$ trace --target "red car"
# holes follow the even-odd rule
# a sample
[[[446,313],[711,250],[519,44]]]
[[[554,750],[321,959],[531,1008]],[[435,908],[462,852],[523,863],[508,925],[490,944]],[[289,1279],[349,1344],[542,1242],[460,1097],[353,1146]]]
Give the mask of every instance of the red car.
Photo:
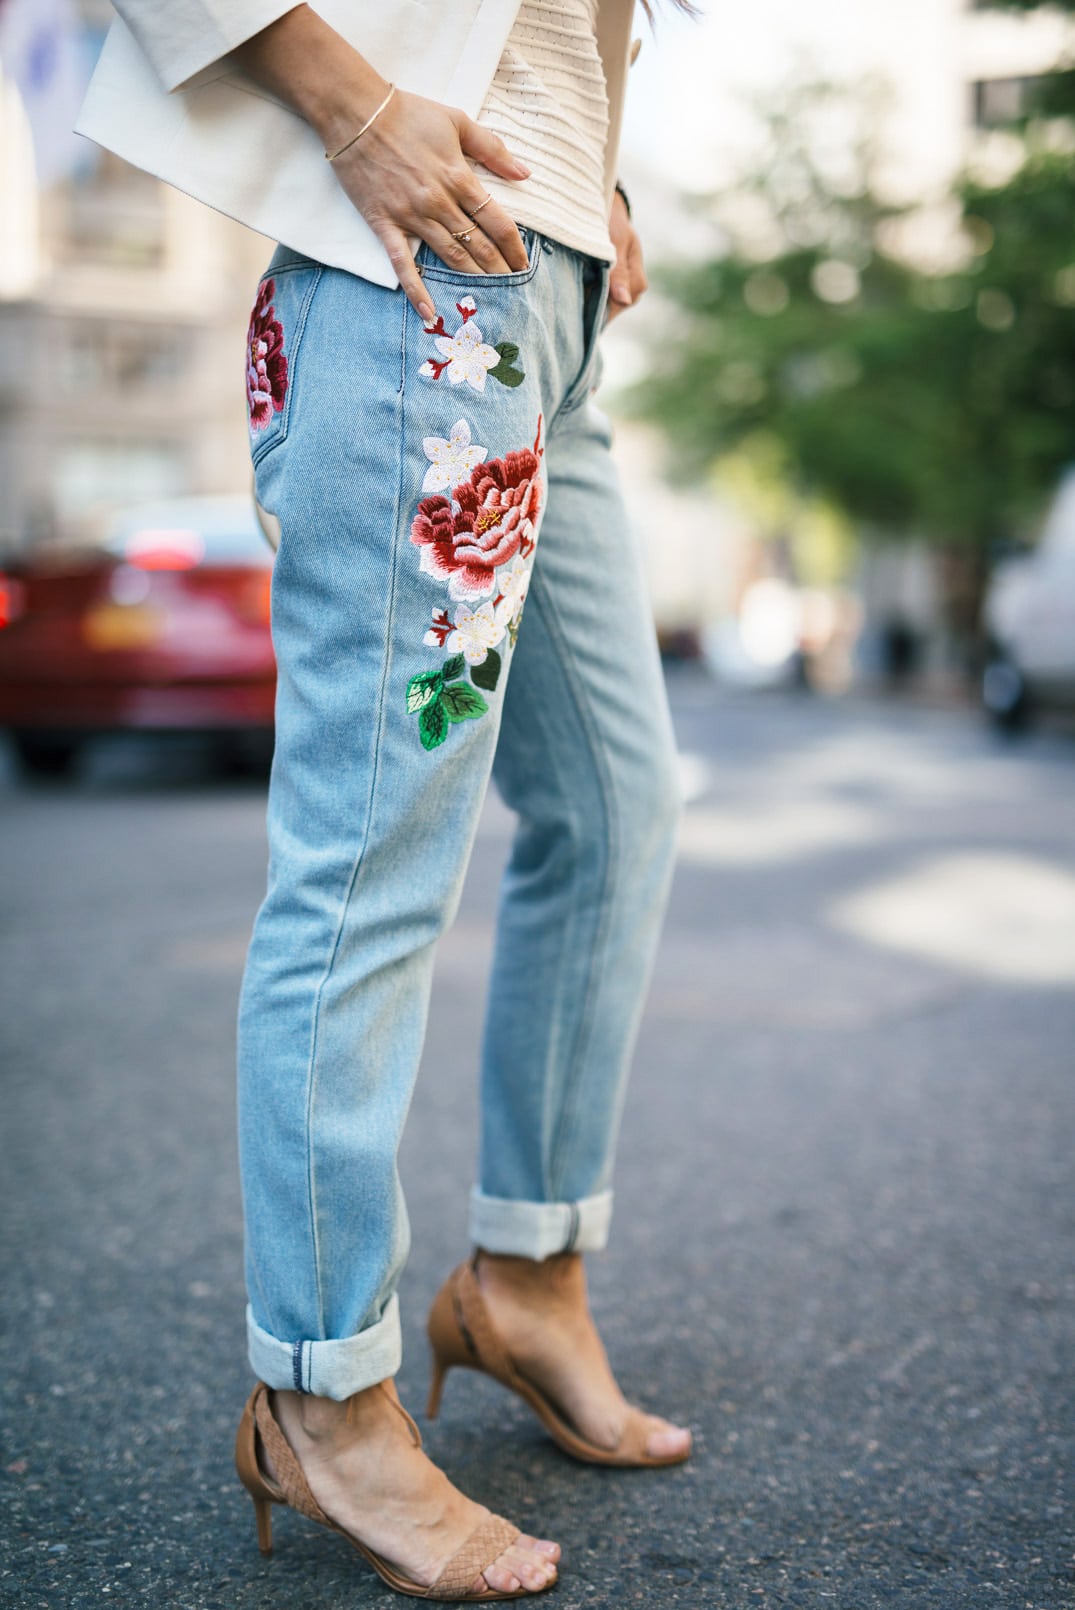
[[[212,732],[245,740],[255,733],[265,746],[271,742],[276,673],[269,626],[272,552],[258,524],[252,500],[243,497],[183,498],[133,510],[119,518],[105,547],[88,551],[39,551],[0,569],[0,727],[7,728],[21,761],[31,771],[59,773],[70,769],[83,742],[91,736],[123,730]]]

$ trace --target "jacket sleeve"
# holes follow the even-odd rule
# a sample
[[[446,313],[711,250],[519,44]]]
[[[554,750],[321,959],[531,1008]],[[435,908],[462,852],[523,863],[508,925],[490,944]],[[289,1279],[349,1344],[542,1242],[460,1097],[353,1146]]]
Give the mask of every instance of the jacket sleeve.
[[[249,38],[294,8],[299,0],[114,0],[114,5],[148,59],[165,91],[177,89]]]

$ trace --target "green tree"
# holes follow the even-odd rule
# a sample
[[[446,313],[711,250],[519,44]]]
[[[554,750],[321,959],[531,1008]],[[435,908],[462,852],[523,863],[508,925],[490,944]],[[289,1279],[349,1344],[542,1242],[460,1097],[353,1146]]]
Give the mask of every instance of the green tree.
[[[952,196],[951,231],[961,250],[944,273],[924,271],[906,249],[908,215],[884,203],[876,179],[876,148],[868,138],[847,139],[848,171],[836,176],[817,157],[810,122],[833,105],[837,91],[808,87],[771,123],[770,161],[746,188],[722,200],[729,246],[720,259],[660,273],[659,283],[678,308],[632,405],[666,428],[677,472],[695,476],[709,471],[731,453],[758,450],[778,458],[795,489],[830,500],[863,534],[916,535],[931,539],[947,558],[949,627],[970,668],[976,663],[978,607],[991,551],[1034,515],[1075,449],[1075,154],[1053,118],[1030,113],[1018,128],[1022,158],[1006,183],[994,188],[967,177]],[[769,249],[757,249],[759,206]]]

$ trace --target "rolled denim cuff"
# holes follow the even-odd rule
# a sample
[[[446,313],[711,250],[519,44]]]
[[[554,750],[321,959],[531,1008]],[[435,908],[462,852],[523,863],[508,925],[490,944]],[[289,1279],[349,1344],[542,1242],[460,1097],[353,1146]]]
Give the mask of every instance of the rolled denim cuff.
[[[573,1202],[537,1202],[489,1197],[474,1186],[470,1197],[469,1236],[474,1244],[490,1252],[523,1256],[539,1261],[565,1251],[596,1251],[606,1247],[611,1223],[613,1194],[610,1190]]]
[[[341,1401],[398,1373],[402,1358],[402,1337],[397,1294],[393,1294],[385,1306],[381,1319],[353,1336],[338,1340],[311,1340],[281,1341],[260,1328],[247,1307],[248,1358],[256,1376],[272,1389],[297,1391]]]

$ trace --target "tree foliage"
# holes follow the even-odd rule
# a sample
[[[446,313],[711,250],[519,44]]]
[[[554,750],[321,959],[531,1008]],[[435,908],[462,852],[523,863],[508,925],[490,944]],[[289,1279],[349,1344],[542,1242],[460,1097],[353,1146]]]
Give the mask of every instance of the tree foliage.
[[[854,172],[835,179],[815,157],[808,132],[812,113],[837,93],[814,86],[772,122],[771,159],[737,196],[722,198],[728,249],[716,260],[664,271],[657,278],[674,306],[633,406],[664,425],[680,472],[702,474],[725,454],[759,437],[776,443],[793,482],[805,493],[824,496],[863,528],[914,534],[983,548],[1034,512],[1075,450],[1075,157],[1053,121],[1030,116],[1020,130],[1021,158],[1005,183],[994,187],[965,177],[949,200],[949,233],[960,249],[943,272],[924,269],[904,247],[907,217],[884,201],[876,181],[876,147],[851,141]],[[768,220],[766,251],[735,220],[757,218],[759,206]]]

